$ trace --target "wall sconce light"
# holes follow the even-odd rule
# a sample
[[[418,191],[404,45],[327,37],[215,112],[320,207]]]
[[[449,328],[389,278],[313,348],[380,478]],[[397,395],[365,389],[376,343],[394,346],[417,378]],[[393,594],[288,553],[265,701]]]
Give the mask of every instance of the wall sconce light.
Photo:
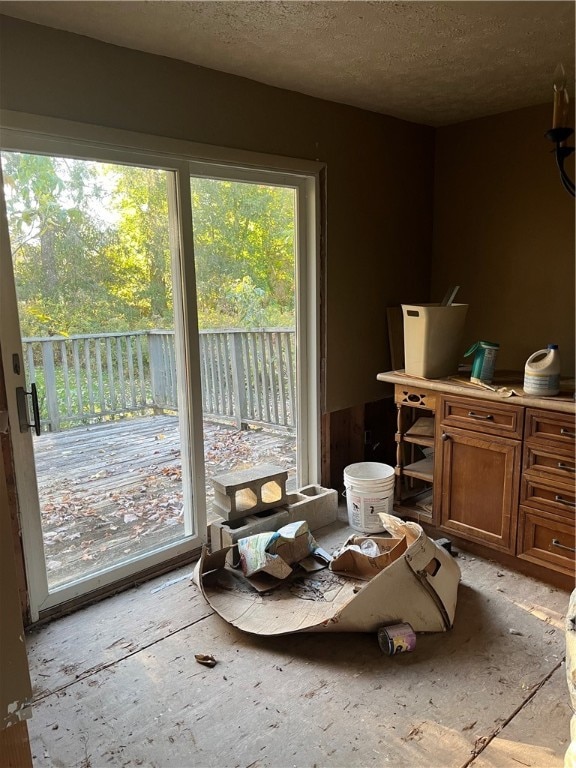
[[[566,75],[563,67],[560,63],[555,70],[554,79],[554,104],[552,128],[546,132],[545,137],[555,144],[554,152],[562,183],[566,190],[574,197],[575,193],[575,184],[568,176],[564,168],[564,162],[574,151],[574,147],[565,146],[566,141],[574,132],[572,128],[567,127],[569,98],[566,86]]]

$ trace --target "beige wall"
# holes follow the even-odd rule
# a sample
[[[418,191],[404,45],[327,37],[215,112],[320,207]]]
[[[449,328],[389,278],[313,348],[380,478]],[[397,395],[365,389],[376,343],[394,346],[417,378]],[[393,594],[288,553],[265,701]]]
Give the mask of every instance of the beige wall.
[[[559,343],[563,375],[574,377],[575,272],[574,200],[562,187],[551,151],[552,145],[543,137],[551,122],[552,103],[438,129],[436,137],[435,209],[434,214],[434,251],[432,267],[432,296],[437,300],[449,285],[461,285],[458,300],[469,303],[465,344],[481,339],[500,342],[498,367],[522,370],[528,355],[550,343]]]
[[[382,397],[383,385],[375,381],[376,373],[390,368],[384,308],[401,300],[427,301],[430,276],[434,131],[430,128],[297,94],[166,58],[137,52],[0,16],[1,107],[9,109],[217,145],[326,162],[327,169],[326,242],[326,303],[322,308],[326,321],[326,405],[329,412]]]
[[[439,299],[450,284],[462,285],[458,299],[470,304],[465,344],[481,339],[500,341],[499,367],[521,368],[530,353],[552,341],[560,344],[564,375],[574,375],[574,202],[560,185],[548,142],[542,137],[550,122],[550,104],[526,109],[436,130],[298,94],[165,58],[138,52],[0,16],[0,104],[4,108],[229,147],[322,161],[327,165],[325,264],[326,410],[332,411],[377,399],[384,393],[374,374],[390,367],[385,318],[385,306]]]

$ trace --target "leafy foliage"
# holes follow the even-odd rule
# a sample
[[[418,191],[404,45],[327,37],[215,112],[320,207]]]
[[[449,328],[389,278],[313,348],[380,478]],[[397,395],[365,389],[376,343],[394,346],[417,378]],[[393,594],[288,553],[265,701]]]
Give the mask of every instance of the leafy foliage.
[[[7,152],[2,154],[8,216],[23,336],[63,335],[158,328],[174,328],[171,259],[178,232],[170,230],[168,171],[30,154]],[[294,191],[286,188],[200,178],[191,180],[199,325],[203,328],[244,328],[294,324]]]
[[[106,269],[104,249],[110,238],[110,229],[93,208],[101,199],[102,192],[91,164],[33,155],[7,153],[3,156],[7,209],[19,301],[22,335],[67,335],[82,325],[87,332],[92,331],[91,318],[97,320],[106,304],[106,294],[94,276]]]
[[[198,289],[199,317],[201,327],[241,327],[245,328],[294,324],[294,191],[289,189],[246,183],[194,178],[191,180],[196,270]]]

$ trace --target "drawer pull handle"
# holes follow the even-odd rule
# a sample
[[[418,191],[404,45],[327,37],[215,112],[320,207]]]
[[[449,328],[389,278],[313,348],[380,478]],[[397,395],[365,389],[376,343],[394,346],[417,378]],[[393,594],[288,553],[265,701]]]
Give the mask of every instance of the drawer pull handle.
[[[565,428],[561,428],[560,430],[560,434],[568,436],[573,438],[576,437],[576,432],[573,431]]]
[[[565,545],[564,545],[559,541],[557,539],[553,539],[552,542],[552,546],[567,550],[571,552],[576,552],[576,548],[569,547]]]
[[[492,414],[483,415],[481,414],[477,414],[473,411],[469,411],[468,413],[468,417],[481,420],[493,420],[493,417],[494,418]]]
[[[573,502],[565,499],[561,496],[560,495],[556,495],[555,497],[555,501],[570,507],[576,507],[576,502]]]
[[[450,439],[450,435],[449,435],[446,433],[442,433],[441,436],[442,441],[446,441]]]
[[[558,462],[557,467],[560,469],[572,472],[576,472],[576,468],[563,462]]]

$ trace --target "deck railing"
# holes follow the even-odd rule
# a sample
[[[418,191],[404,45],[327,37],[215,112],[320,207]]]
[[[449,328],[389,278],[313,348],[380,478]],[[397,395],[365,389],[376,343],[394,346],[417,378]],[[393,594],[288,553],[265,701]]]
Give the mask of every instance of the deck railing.
[[[28,382],[37,382],[42,428],[46,431],[59,431],[81,423],[91,423],[131,414],[177,410],[176,360],[173,331],[145,331],[23,338],[23,348]],[[296,389],[295,368],[295,332],[287,328],[264,328],[253,330],[220,330],[200,331],[200,357],[203,413],[205,417],[232,423],[239,428],[249,425],[267,425],[290,430],[295,428]]]

